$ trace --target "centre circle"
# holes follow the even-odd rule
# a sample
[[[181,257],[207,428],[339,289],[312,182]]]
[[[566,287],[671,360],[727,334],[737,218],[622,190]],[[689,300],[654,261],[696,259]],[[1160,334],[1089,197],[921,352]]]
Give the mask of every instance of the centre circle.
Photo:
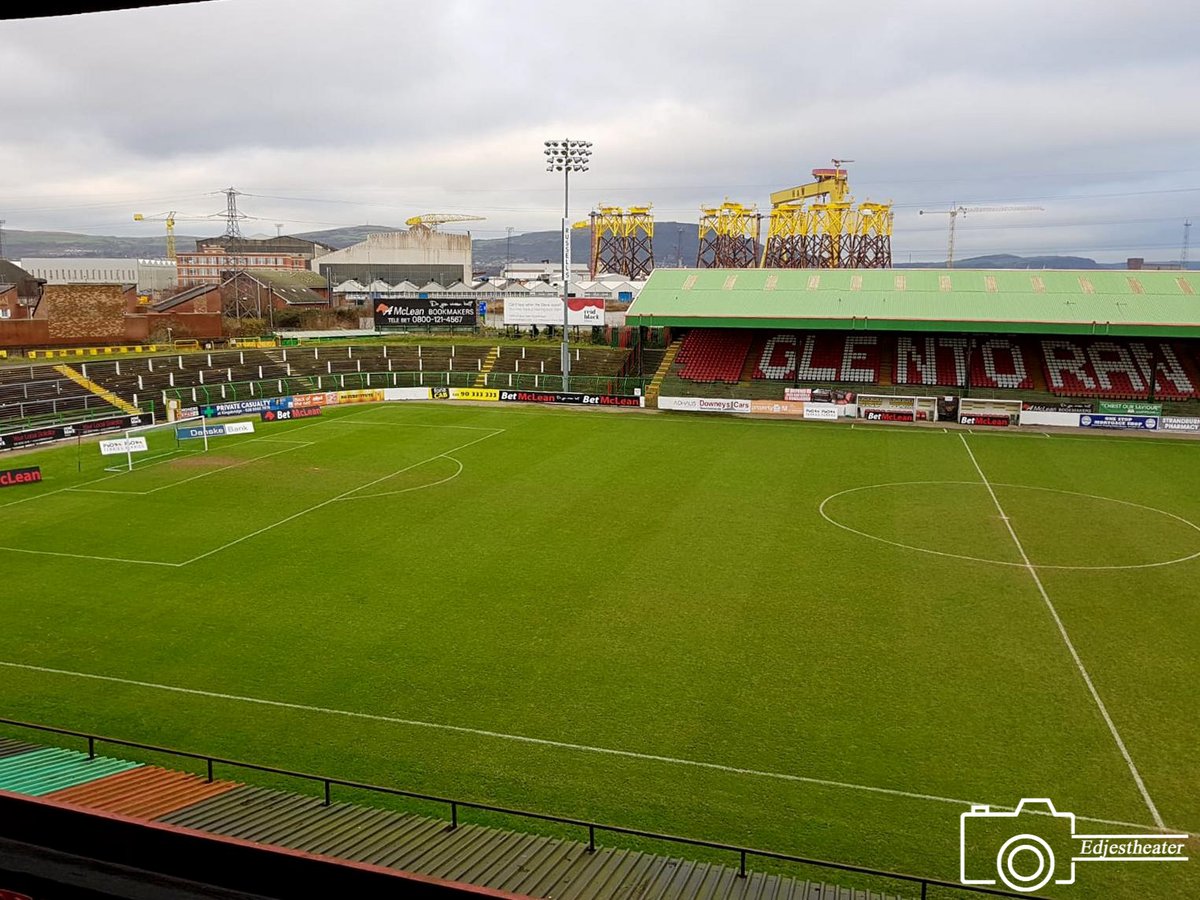
[[[823,499],[817,511],[831,525],[869,540],[925,554],[1019,568],[1090,571],[1152,568],[1183,563],[1200,557],[1200,525],[1174,513],[1138,503],[1087,493],[1027,485],[973,481],[913,481],[864,485],[837,492]],[[1002,545],[1007,559],[993,549]]]

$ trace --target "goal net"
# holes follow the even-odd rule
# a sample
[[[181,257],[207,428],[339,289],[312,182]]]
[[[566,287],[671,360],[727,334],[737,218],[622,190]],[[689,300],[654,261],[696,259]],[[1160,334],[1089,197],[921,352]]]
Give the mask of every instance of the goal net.
[[[119,438],[101,442],[101,452],[113,460],[104,470],[113,473],[129,471],[147,466],[155,462],[189,453],[203,453],[209,450],[210,428],[203,417],[198,416],[126,429]]]

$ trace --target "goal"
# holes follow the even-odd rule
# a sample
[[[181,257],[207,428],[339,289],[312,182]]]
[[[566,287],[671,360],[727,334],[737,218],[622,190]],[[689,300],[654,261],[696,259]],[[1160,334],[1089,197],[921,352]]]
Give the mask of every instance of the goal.
[[[123,459],[120,463],[106,467],[105,472],[118,473],[144,467],[156,461],[183,454],[208,452],[209,446],[209,430],[203,417],[196,416],[173,421],[135,427],[124,431],[121,452]]]

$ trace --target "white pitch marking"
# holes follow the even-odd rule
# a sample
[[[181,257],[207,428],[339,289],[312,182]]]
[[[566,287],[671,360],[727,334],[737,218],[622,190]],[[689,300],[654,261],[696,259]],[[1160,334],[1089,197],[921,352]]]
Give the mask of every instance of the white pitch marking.
[[[130,474],[128,470],[109,474],[84,482],[79,485],[73,485],[37,494],[0,504],[0,509],[13,505],[43,498],[67,491],[78,491],[87,486]],[[290,429],[289,433],[317,426],[334,420],[322,420]],[[169,457],[141,467],[134,471],[140,471],[172,461]],[[255,437],[238,443],[250,443],[268,440],[268,438]],[[361,413],[355,413],[341,418],[348,418]]]
[[[164,485],[144,491],[131,491],[96,489],[80,487],[66,489],[75,492],[81,492],[133,496],[146,496],[222,472],[285,453],[311,446],[315,442],[287,441],[272,441],[272,443],[284,443],[292,445],[285,449],[268,453],[260,456],[251,458],[227,465]]]
[[[171,567],[180,567],[181,563],[101,556],[22,548],[6,547],[0,547],[0,551],[57,557],[83,559],[91,560]]]
[[[496,429],[480,426],[446,425],[418,423],[398,422],[346,421],[349,417],[328,420],[330,424],[345,424],[365,426],[412,427],[448,429],[454,429],[484,431],[492,431]]]
[[[858,536],[899,548],[943,557],[997,565],[1025,568],[1025,564],[957,554],[903,543],[856,529],[834,519],[824,509],[828,503],[844,495],[879,488],[925,485],[955,485],[982,486],[979,482],[938,480],[883,483],[858,486],[834,493],[822,500],[818,507],[819,514],[828,523]],[[1173,519],[1200,533],[1200,525],[1176,514],[1157,508],[1122,500],[1085,493],[1044,487],[997,482],[995,486],[1058,493],[1118,504],[1155,513]],[[1200,550],[1186,556],[1164,561],[1136,564],[1090,566],[1072,565],[1035,564],[1035,568],[1068,571],[1103,571],[1147,569],[1179,564],[1200,558]]]
[[[1059,631],[1062,638],[1103,718],[1106,723],[1146,805],[1156,826],[1161,829],[1165,825],[1121,736],[1081,659],[1062,621],[1043,584],[1036,568],[1032,565],[1026,552],[1011,523],[1006,516],[990,482],[979,465],[965,437],[959,436],[975,468],[1005,523],[1012,539],[1024,561],[1024,565],[1034,582]]]
[[[464,469],[462,462],[450,456],[440,456],[433,459],[448,459],[455,463],[458,467],[455,473],[443,479],[430,483],[397,490],[343,498],[342,502],[347,502],[361,500],[370,500],[378,498],[392,496],[439,486],[457,478]]]
[[[851,423],[850,429],[871,432],[883,432],[901,434],[913,434],[936,435],[950,432],[943,427],[940,431],[935,428],[915,427],[906,429],[902,424],[890,425],[874,425],[855,423]],[[800,424],[812,424],[801,421]],[[785,426],[788,422],[781,422]]]
[[[403,473],[438,458],[458,451],[505,432],[505,429],[497,429],[483,436],[400,469],[309,507],[285,518],[190,559],[180,564],[185,566],[206,558],[331,504]]]
[[[213,699],[233,701],[276,708],[365,720],[410,727],[437,730],[547,747],[676,765],[740,775],[843,789],[965,806],[970,806],[978,802],[929,794],[721,764],[678,757],[587,745],[463,726],[251,697],[117,677],[6,661],[0,661],[0,667],[106,682]],[[1077,815],[1077,820],[1155,831],[1156,826]],[[1014,807],[990,804],[993,809],[1012,811]],[[1046,816],[1051,813],[1033,810]],[[1170,829],[1182,833],[1184,829]]]
[[[72,558],[111,562],[124,562],[133,564],[148,565],[155,565],[169,567],[181,567],[189,564],[195,561],[195,559],[178,563],[111,557],[95,555],[73,554],[64,552],[41,550],[25,548],[17,548],[0,546],[0,552],[10,552],[21,553],[31,555],[42,555],[66,558]],[[106,481],[126,475],[131,474],[128,470],[105,475],[98,478],[87,481],[77,486],[74,485],[39,494],[34,495],[4,504],[0,504],[0,510],[5,506],[13,505],[35,499],[39,499],[63,492],[78,492],[131,495],[138,495],[150,492],[109,491],[102,489],[88,489],[86,486]],[[328,419],[307,424],[294,428],[290,429],[288,433],[296,432],[338,420],[334,419]],[[165,458],[148,464],[135,471],[140,471],[172,461],[174,457],[170,458]],[[271,440],[272,439],[261,437],[256,437],[241,441],[236,442],[237,445]],[[309,447],[313,442],[295,442],[291,441],[275,440],[278,443],[283,442],[297,444],[304,444]],[[347,419],[361,414],[368,410],[352,413],[340,418]],[[493,434],[503,433],[504,429],[500,429],[493,432]],[[170,487],[183,482],[177,482],[167,486]],[[243,538],[232,543],[237,543],[247,538]],[[487,437],[493,436],[490,433]],[[198,556],[196,559],[203,558]],[[455,452],[453,450],[446,452]],[[267,526],[270,528],[276,526]],[[463,447],[471,445],[467,444]],[[225,546],[232,546],[231,544]]]

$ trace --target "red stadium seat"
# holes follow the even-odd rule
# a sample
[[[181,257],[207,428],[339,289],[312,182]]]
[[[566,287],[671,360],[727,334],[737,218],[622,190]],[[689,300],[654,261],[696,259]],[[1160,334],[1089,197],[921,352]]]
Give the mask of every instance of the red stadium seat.
[[[707,329],[697,329],[688,333],[682,342],[676,359],[683,363],[679,377],[689,381],[709,383],[717,382],[738,383],[753,336],[751,331],[731,331]]]
[[[1164,400],[1181,400],[1200,398],[1196,379],[1173,344],[1168,342],[1120,341],[1113,339],[1090,339],[1056,338],[1041,341],[1045,377],[1048,389],[1058,395],[1107,399],[1144,399],[1148,398],[1151,367],[1155,369],[1155,397]]]

